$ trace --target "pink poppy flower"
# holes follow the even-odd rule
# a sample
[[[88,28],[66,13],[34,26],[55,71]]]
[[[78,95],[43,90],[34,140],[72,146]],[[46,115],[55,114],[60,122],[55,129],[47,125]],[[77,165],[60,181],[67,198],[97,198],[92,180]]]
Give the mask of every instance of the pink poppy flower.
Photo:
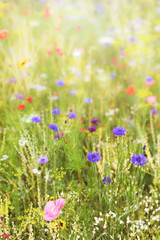
[[[77,25],[76,27],[78,30],[81,29],[81,25]]]
[[[51,221],[58,217],[60,215],[61,209],[65,203],[65,199],[61,198],[59,199],[58,199],[54,202],[53,200],[49,202],[45,205],[44,211],[46,214],[42,217],[47,221]],[[55,207],[55,203],[56,201],[56,205]]]
[[[61,48],[56,48],[56,51],[59,52],[61,51]]]
[[[149,103],[154,104],[156,101],[156,96],[148,96],[146,100],[148,104]]]
[[[53,51],[51,50],[49,50],[48,53],[48,55],[51,55]]]

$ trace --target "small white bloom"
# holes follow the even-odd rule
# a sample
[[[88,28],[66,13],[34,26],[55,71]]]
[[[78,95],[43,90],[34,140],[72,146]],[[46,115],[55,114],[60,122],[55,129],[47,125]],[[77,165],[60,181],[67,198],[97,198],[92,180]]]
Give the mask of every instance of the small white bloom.
[[[32,173],[39,174],[42,172],[38,171],[38,169],[33,169],[32,171],[34,172]]]
[[[21,140],[23,139],[19,140],[19,146],[23,146],[24,147],[27,142],[27,140]]]
[[[8,159],[8,156],[7,155],[3,155],[3,156],[0,160],[1,161]]]

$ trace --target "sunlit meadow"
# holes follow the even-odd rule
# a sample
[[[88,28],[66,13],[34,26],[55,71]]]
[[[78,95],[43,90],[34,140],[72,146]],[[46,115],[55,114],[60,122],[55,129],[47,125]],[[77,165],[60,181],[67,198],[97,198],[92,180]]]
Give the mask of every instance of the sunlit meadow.
[[[117,240],[160,240],[160,232],[160,100],[160,1],[153,0],[7,0],[0,0],[0,7],[0,238],[16,240]]]

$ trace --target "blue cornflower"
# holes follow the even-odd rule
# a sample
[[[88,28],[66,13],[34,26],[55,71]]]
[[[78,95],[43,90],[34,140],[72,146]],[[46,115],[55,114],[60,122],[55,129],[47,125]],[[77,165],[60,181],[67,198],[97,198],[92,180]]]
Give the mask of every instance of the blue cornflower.
[[[91,98],[85,98],[85,100],[84,101],[88,104],[93,103],[93,99]]]
[[[53,131],[58,132],[58,126],[55,124],[53,123],[49,125],[50,129],[55,130]]]
[[[60,109],[53,109],[52,112],[53,115],[57,115],[61,113]]]
[[[145,144],[143,147],[143,150],[145,150],[146,146]]]
[[[56,80],[56,85],[59,86],[63,86],[65,84],[64,80],[58,80],[57,82]]]
[[[98,162],[101,158],[100,154],[97,152],[92,152],[94,153],[89,152],[87,155],[88,160],[91,162]]]
[[[41,122],[41,117],[39,116],[35,116],[31,118],[32,123],[36,123]]]
[[[113,182],[112,181],[110,178],[110,175],[109,177],[108,175],[106,179],[106,175],[102,180],[102,182],[105,184]]]
[[[124,128],[120,127],[115,127],[113,130],[113,134],[119,136],[125,135],[125,132],[128,131]]]
[[[48,158],[43,156],[41,156],[38,160],[38,161],[40,164],[44,164],[48,162]]]
[[[143,154],[139,154],[139,155],[134,154],[131,159],[131,162],[135,165],[142,165],[146,164],[147,161],[145,160],[147,159]]]
[[[76,113],[72,112],[70,112],[70,114],[69,119],[73,119],[76,118]]]
[[[78,90],[74,90],[74,89],[70,91],[70,94],[74,96],[75,95],[78,93]]]
[[[111,71],[110,76],[113,80],[116,76],[117,75],[113,72],[112,73]]]

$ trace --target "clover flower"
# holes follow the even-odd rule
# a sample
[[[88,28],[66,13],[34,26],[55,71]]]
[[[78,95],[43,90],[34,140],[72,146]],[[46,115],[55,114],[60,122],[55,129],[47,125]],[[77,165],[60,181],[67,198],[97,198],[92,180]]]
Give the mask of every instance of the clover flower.
[[[88,160],[91,162],[98,162],[101,158],[100,154],[97,152],[91,152],[93,153],[89,152],[87,155]]]

